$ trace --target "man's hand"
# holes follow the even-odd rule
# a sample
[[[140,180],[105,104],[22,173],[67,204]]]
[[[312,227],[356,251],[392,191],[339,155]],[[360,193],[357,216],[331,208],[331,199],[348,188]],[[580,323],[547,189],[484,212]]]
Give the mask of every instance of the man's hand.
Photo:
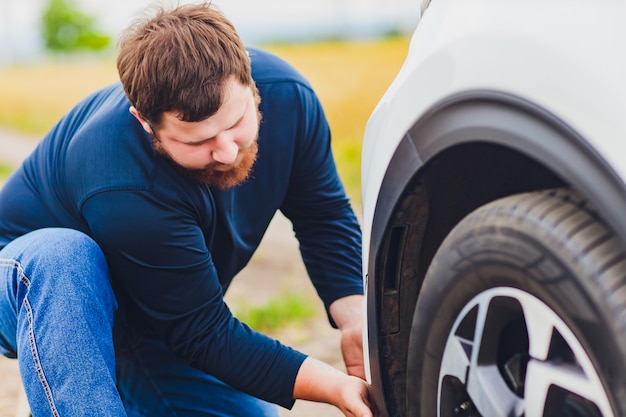
[[[362,305],[364,298],[362,295],[354,295],[338,299],[330,305],[330,313],[333,319],[341,331],[341,349],[348,374],[365,380],[364,360],[363,356],[362,309]]]
[[[346,417],[364,417],[373,415],[373,411],[370,403],[368,386],[364,380],[350,375],[348,380],[340,386],[340,399],[338,406]]]

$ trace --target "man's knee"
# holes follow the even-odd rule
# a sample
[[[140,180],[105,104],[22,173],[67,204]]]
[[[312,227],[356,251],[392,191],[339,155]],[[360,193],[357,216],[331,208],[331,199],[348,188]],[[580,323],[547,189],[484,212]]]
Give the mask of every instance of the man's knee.
[[[73,257],[81,256],[94,257],[102,256],[100,248],[93,239],[84,233],[77,230],[66,228],[44,228],[29,233],[18,239],[28,238],[29,248],[35,251],[41,255],[51,254],[51,256],[60,257],[64,256]]]
[[[95,241],[87,235],[79,231],[66,228],[47,228],[34,231],[20,237],[9,244],[2,252],[2,257],[10,257],[18,262],[29,280],[38,280],[40,285],[47,287],[71,287],[77,291],[81,289],[104,295],[111,293],[108,267],[103,253]]]
[[[58,268],[65,269],[74,265],[94,264],[99,268],[106,268],[106,262],[100,248],[92,238],[82,232],[67,228],[44,228],[29,233],[15,240],[11,245],[16,245],[17,256],[21,262],[33,262],[38,266],[44,266],[48,268]]]

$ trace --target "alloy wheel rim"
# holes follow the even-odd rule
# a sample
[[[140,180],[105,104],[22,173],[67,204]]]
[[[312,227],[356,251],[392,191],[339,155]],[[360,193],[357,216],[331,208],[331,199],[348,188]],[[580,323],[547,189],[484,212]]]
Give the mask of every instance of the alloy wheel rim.
[[[480,293],[468,302],[457,317],[447,339],[440,366],[438,391],[438,413],[439,417],[456,416],[493,416],[502,415],[532,417],[542,417],[546,410],[554,410],[564,417],[614,417],[607,394],[589,356],[575,334],[553,310],[535,296],[516,288],[498,287]]]

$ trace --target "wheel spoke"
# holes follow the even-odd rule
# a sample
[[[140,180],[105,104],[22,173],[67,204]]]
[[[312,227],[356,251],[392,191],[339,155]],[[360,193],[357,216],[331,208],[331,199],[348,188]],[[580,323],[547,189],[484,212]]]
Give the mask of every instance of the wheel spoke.
[[[550,344],[555,324],[554,319],[554,315],[544,304],[537,301],[533,298],[520,297],[519,300],[523,310],[529,342],[529,353],[531,357],[540,360],[546,360],[550,349]]]
[[[467,388],[468,393],[475,406],[483,416],[519,416],[523,415],[523,401],[510,391],[496,365],[491,366],[471,366],[469,374]]]
[[[483,416],[494,416],[499,415],[518,416],[522,414],[522,401],[511,392],[495,364],[495,358],[489,358],[486,362],[481,356],[481,349],[488,349],[493,342],[491,338],[495,335],[490,334],[489,320],[494,316],[488,314],[491,305],[492,297],[487,296],[479,300],[479,309],[477,315],[475,337],[473,344],[477,348],[473,349],[468,372],[467,391],[475,406]]]
[[[548,394],[550,389],[554,387],[560,388],[565,392],[572,393],[593,403],[599,406],[604,401],[605,395],[603,389],[588,378],[584,374],[580,369],[569,365],[557,364],[532,360],[528,363],[525,394],[526,408],[526,417],[540,417],[544,415],[545,406],[548,402]],[[604,416],[612,415],[609,408],[608,414],[603,413]]]
[[[458,337],[450,337],[447,342],[442,360],[441,371],[442,376],[453,376],[463,383],[466,383],[465,379],[470,362],[468,352],[468,346],[471,346],[471,342]]]

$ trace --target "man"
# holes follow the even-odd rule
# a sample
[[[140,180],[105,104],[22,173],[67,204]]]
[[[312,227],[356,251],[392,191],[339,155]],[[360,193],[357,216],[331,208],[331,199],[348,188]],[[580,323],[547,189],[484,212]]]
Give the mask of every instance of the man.
[[[59,122],[8,181],[0,195],[0,350],[17,359],[33,415],[90,416],[277,416],[277,408],[258,398],[290,408],[296,398],[332,403],[349,416],[371,416],[363,374],[360,311],[362,295],[359,227],[339,180],[331,154],[328,128],[321,106],[307,82],[282,60],[259,50],[246,51],[230,22],[209,5],[185,5],[137,22],[123,34],[117,63],[121,82],[90,95]],[[310,277],[327,308],[331,322],[342,330],[342,348],[349,377],[248,328],[231,315],[221,296],[234,276],[250,259],[276,210],[280,210],[292,221]]]

